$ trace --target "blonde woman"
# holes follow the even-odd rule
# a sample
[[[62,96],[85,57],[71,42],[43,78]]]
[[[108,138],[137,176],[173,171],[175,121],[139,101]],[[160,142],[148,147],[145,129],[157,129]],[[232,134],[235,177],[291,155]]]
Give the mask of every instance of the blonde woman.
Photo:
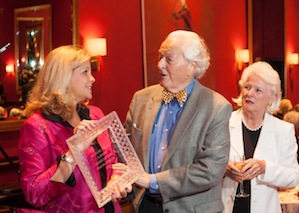
[[[92,87],[95,80],[91,73],[90,61],[90,57],[84,50],[70,46],[63,46],[55,49],[49,54],[45,63],[38,75],[35,85],[29,95],[26,110],[27,119],[22,126],[19,145],[19,153],[21,176],[21,184],[26,200],[34,206],[38,207],[42,210],[37,212],[71,212],[75,213],[80,212],[96,212],[100,213],[109,212],[121,212],[119,202],[110,202],[102,208],[98,208],[94,199],[66,143],[66,139],[72,136],[74,132],[80,131],[84,133],[87,130],[94,124],[91,120],[99,119],[104,116],[103,112],[97,107],[87,105],[87,101],[92,98]],[[112,164],[118,161],[107,131],[99,137],[86,143],[79,144],[78,148],[88,156],[89,161],[93,162],[94,167],[90,168],[96,178],[99,186],[104,187],[111,177],[115,172],[112,168]],[[112,201],[116,200],[127,195],[131,190],[131,186],[115,189],[114,194],[111,195]],[[104,160],[106,166],[99,168],[97,166],[99,160]],[[97,158],[96,153],[102,154],[102,159]],[[28,210],[21,210],[24,212],[35,212]]]

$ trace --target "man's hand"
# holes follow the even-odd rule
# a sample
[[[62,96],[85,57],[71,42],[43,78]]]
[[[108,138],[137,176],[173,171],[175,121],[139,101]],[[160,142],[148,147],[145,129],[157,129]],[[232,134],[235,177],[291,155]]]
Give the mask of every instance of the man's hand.
[[[148,189],[150,185],[150,174],[149,174],[145,172],[145,173],[134,183],[140,187],[142,187]]]

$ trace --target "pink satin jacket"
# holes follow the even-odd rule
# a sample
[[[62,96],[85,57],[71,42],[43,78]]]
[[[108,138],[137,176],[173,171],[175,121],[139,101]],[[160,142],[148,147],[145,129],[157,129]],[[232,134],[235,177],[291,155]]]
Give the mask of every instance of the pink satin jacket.
[[[98,208],[96,203],[77,165],[74,171],[75,183],[73,187],[62,183],[51,181],[50,179],[55,172],[58,164],[57,159],[64,153],[68,151],[66,140],[73,135],[73,128],[65,122],[59,122],[47,119],[38,111],[27,119],[24,123],[21,129],[19,145],[19,155],[21,175],[20,182],[27,202],[42,209],[41,211],[25,209],[19,210],[19,212],[56,212],[79,213],[105,213],[104,208]],[[117,161],[117,157],[114,148],[106,131],[98,140],[105,154],[107,181],[113,173],[111,165]],[[90,162],[95,161],[90,164],[95,166],[91,169],[96,176],[97,181],[101,182],[94,149],[91,147],[86,151],[91,157]],[[90,118],[94,120],[102,118],[104,115],[100,109],[94,106],[88,106]],[[122,212],[119,203],[114,203],[115,212]]]

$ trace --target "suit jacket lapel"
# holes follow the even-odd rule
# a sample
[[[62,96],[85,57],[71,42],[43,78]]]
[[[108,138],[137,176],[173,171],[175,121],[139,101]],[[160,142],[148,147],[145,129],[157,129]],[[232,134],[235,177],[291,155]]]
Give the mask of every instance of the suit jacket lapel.
[[[234,156],[238,156],[240,157],[244,155],[244,150],[242,128],[242,124],[241,115],[242,111],[240,110],[238,110],[236,114],[230,118],[229,129],[230,127],[230,135],[233,135],[233,137],[231,137],[231,152],[230,156],[232,156],[232,158],[234,158]],[[233,160],[235,159],[230,159],[230,161],[235,161]]]
[[[271,144],[275,141],[274,123],[275,122],[271,121],[272,115],[270,115],[267,113],[265,113],[264,122],[258,141],[253,157],[259,159],[259,158],[263,158],[266,154],[264,151],[264,150],[268,150],[267,153],[273,153],[269,151],[275,147]]]
[[[144,129],[150,129],[151,131],[145,131],[144,133],[144,137],[142,137],[148,140],[143,142],[142,147],[143,159],[146,170],[149,168],[149,157],[151,141],[151,136],[153,126],[158,112],[161,106],[162,100],[162,93],[163,87],[158,87],[158,89],[157,89],[155,94],[154,92],[151,98],[150,97],[151,101],[148,102],[146,108],[146,113],[148,113],[142,117],[148,121],[144,122]]]

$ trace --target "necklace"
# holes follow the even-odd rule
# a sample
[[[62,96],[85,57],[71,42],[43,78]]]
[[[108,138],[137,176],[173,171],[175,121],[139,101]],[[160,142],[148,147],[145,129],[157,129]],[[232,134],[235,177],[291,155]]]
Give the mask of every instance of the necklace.
[[[243,114],[241,117],[242,122],[247,129],[251,131],[256,131],[260,129],[263,125],[263,121],[260,123],[258,127],[254,128],[250,128],[245,121],[244,117],[243,119]]]

